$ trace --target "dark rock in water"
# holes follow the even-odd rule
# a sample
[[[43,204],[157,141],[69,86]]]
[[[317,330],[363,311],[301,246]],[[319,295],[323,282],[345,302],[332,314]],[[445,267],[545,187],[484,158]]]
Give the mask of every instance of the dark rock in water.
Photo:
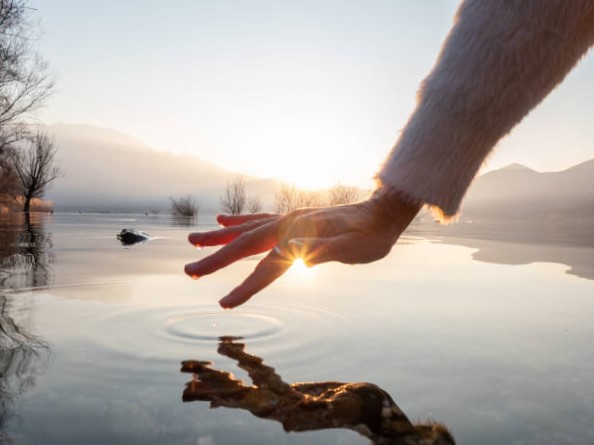
[[[122,245],[127,246],[133,245],[135,244],[144,242],[151,239],[151,235],[145,232],[140,231],[132,228],[128,228],[123,230],[115,237],[120,241]]]

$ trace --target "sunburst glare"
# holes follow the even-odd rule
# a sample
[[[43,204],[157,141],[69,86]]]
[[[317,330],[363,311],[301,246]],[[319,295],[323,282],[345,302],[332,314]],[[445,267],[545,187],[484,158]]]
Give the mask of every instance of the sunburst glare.
[[[295,259],[294,259],[292,264],[289,270],[293,274],[301,276],[307,275],[311,275],[313,269],[309,267],[307,267],[303,259],[301,258],[297,258]]]

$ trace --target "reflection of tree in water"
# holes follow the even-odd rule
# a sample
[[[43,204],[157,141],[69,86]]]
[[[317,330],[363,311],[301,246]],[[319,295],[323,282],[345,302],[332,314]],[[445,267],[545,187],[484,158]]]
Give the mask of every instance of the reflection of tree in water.
[[[8,289],[16,290],[46,286],[51,278],[51,266],[52,258],[50,250],[52,246],[50,235],[45,233],[43,226],[46,214],[11,213],[0,216],[0,287],[4,292],[0,293],[0,443],[10,442],[4,431],[5,424],[13,414],[12,409],[17,398],[34,384],[41,358],[47,357],[48,349],[47,345],[26,331],[25,327],[31,312],[30,302],[24,294],[6,293]]]
[[[354,430],[373,441],[377,445],[455,445],[454,440],[444,425],[430,422],[413,424],[396,404],[387,392],[370,383],[316,382],[287,384],[271,367],[264,365],[261,358],[244,352],[245,345],[230,337],[221,337],[218,353],[236,360],[239,367],[248,372],[254,385],[247,385],[229,373],[213,369],[210,362],[191,360],[182,362],[182,372],[194,373],[194,379],[187,384],[183,394],[183,401],[209,401],[211,408],[219,406],[244,409],[256,416],[280,422],[286,431],[302,431],[332,428],[344,428]]]
[[[53,260],[51,252],[52,243],[50,234],[45,232],[44,227],[45,220],[49,215],[34,213],[12,213],[1,217],[0,224],[0,289],[19,289],[40,287],[48,285],[51,279],[51,264]]]
[[[196,225],[197,217],[193,216],[176,215],[172,215],[171,217],[171,221],[172,225],[182,227],[191,227],[195,225]]]
[[[34,385],[36,375],[40,372],[39,367],[43,362],[42,358],[47,357],[49,350],[47,345],[41,340],[26,332],[23,326],[23,320],[17,320],[18,315],[29,315],[31,310],[29,304],[19,295],[17,300],[13,297],[0,293],[0,443],[7,443],[11,442],[4,432],[4,427],[12,415],[12,408],[17,398]],[[15,308],[13,302],[19,301],[19,307]]]

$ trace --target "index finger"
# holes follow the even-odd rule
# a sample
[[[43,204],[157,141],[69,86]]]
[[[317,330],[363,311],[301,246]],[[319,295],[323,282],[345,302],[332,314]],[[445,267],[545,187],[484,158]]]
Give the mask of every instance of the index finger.
[[[232,242],[226,245],[217,251],[198,261],[185,265],[185,272],[193,278],[197,278],[214,272],[242,258],[261,253],[272,249],[278,242],[278,227],[280,223],[275,219],[250,231],[243,233]]]

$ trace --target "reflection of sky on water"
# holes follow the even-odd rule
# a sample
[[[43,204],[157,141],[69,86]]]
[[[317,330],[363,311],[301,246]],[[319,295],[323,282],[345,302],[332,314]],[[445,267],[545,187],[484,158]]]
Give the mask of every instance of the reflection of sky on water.
[[[476,260],[500,264],[519,265],[537,263],[557,263],[569,266],[567,273],[588,279],[594,279],[594,256],[592,252],[594,245],[594,226],[590,223],[561,226],[546,222],[533,224],[519,223],[497,224],[493,223],[455,224],[447,226],[437,226],[425,223],[412,225],[410,233],[428,237],[438,242],[465,246],[477,249],[471,257]]]
[[[256,297],[252,303],[232,311],[220,311],[216,301],[253,269],[254,261],[244,261],[216,274],[193,282],[182,275],[183,264],[211,251],[197,251],[186,243],[187,228],[173,227],[151,218],[123,222],[114,217],[55,216],[46,231],[52,235],[54,260],[52,264],[53,288],[7,296],[35,300],[35,317],[31,330],[52,346],[52,363],[18,402],[18,420],[6,426],[12,438],[24,437],[32,443],[129,443],[228,444],[233,443],[290,444],[358,444],[367,442],[350,431],[327,431],[285,435],[280,426],[228,408],[213,412],[198,404],[182,405],[180,399],[185,377],[179,374],[179,362],[190,357],[215,361],[217,367],[244,377],[230,361],[216,354],[216,337],[241,333],[251,352],[267,359],[287,381],[371,381],[391,393],[411,419],[434,418],[447,424],[461,444],[542,443],[593,443],[594,437],[589,424],[594,415],[594,353],[590,345],[594,332],[594,282],[566,274],[567,266],[545,262],[519,266],[472,261],[474,248],[407,238],[382,262],[364,266],[322,265],[305,278],[295,271]],[[129,225],[146,231],[159,239],[130,249],[121,249],[114,235]]]

